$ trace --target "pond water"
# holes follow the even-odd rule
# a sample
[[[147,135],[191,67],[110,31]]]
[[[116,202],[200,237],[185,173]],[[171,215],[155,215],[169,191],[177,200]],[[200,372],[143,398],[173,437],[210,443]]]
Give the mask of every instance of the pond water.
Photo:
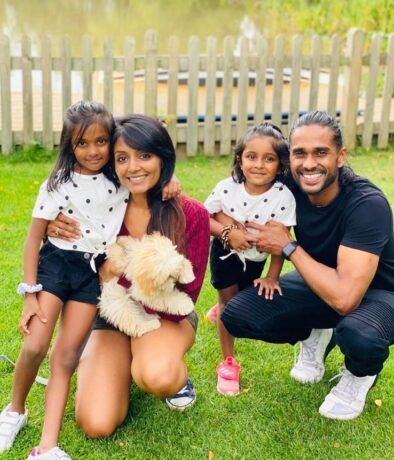
[[[228,35],[237,36],[254,34],[262,21],[261,16],[249,6],[254,2],[234,0],[218,1],[200,0],[29,0],[0,0],[0,31],[10,36],[13,48],[17,50],[23,33],[29,35],[37,47],[41,36],[46,33],[53,39],[55,55],[59,51],[62,37],[66,34],[70,36],[74,52],[79,54],[81,47],[81,39],[84,34],[90,34],[93,38],[95,54],[101,54],[104,35],[113,37],[116,54],[122,54],[124,37],[133,36],[136,40],[136,49],[140,54],[143,49],[144,34],[147,29],[156,29],[159,33],[159,43],[161,52],[166,50],[168,37],[175,34],[181,39],[182,52],[186,52],[188,38],[194,34],[203,39],[214,34],[219,40]]]

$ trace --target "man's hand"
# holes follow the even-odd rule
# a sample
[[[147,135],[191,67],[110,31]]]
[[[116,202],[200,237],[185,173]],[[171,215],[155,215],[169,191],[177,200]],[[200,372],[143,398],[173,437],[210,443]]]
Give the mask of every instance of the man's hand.
[[[46,234],[49,236],[59,238],[64,240],[73,242],[81,237],[80,224],[75,220],[67,216],[62,213],[59,213],[55,220],[49,222],[47,228]]]
[[[20,322],[19,323],[19,329],[22,335],[29,335],[30,333],[28,328],[31,320],[35,314],[41,322],[46,323],[47,320],[39,305],[36,294],[26,294],[24,306]]]
[[[257,242],[256,236],[247,233],[239,229],[232,229],[228,235],[229,240],[228,241],[232,249],[237,251],[241,251],[249,249],[254,244]]]
[[[288,228],[284,225],[278,222],[274,221],[268,221],[265,225],[261,225],[256,223],[248,223],[246,228],[252,228],[259,231],[259,233],[255,235],[257,237],[257,241],[256,246],[258,250],[262,252],[266,252],[272,255],[280,256],[285,245],[292,241]]]

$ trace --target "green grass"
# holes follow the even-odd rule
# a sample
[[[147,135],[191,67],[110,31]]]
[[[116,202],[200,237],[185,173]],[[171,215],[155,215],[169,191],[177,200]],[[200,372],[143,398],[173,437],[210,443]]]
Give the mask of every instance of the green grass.
[[[335,422],[324,419],[318,415],[317,409],[332,385],[329,381],[342,363],[342,356],[336,348],[328,358],[326,375],[322,383],[312,386],[301,386],[290,380],[288,373],[293,361],[293,349],[289,346],[278,346],[247,340],[237,341],[237,353],[243,367],[241,396],[227,399],[217,393],[215,367],[220,358],[215,328],[203,320],[203,314],[215,301],[215,293],[207,277],[197,307],[201,321],[195,345],[187,357],[190,371],[198,393],[197,404],[185,413],[170,412],[162,401],[144,393],[134,386],[131,390],[131,408],[127,420],[112,437],[102,440],[88,440],[75,426],[72,396],[67,407],[60,442],[74,459],[189,459],[207,459],[211,450],[215,460],[230,459],[388,459],[393,458],[394,399],[392,393],[394,382],[394,358],[389,358],[377,386],[371,391],[363,416],[352,422]],[[0,242],[1,246],[0,271],[2,281],[0,287],[0,352],[16,359],[22,339],[16,328],[22,305],[21,299],[15,292],[16,285],[22,278],[22,248],[39,185],[49,172],[51,165],[44,154],[39,162],[29,161],[29,152],[0,159]],[[230,158],[207,159],[199,156],[191,160],[178,162],[177,172],[186,193],[202,201],[216,182],[228,174]],[[350,160],[356,171],[370,178],[385,191],[394,206],[394,154],[390,152],[359,152]],[[12,451],[0,457],[9,460],[25,459],[29,450],[39,439],[43,413],[44,387],[34,384],[28,399],[30,418],[28,426],[18,438]],[[12,368],[0,361],[0,407],[4,406],[9,400],[12,381]],[[41,375],[48,375],[48,364],[46,360],[41,367]],[[374,404],[374,399],[381,399],[383,403],[379,409]],[[72,395],[75,390],[75,378],[72,388]]]

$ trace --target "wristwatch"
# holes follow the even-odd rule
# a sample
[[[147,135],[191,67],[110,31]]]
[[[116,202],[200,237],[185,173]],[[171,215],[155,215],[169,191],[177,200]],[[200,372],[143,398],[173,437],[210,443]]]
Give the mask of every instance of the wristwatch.
[[[286,260],[290,260],[290,256],[291,256],[298,246],[298,243],[295,241],[291,241],[284,246],[282,250],[282,255]]]

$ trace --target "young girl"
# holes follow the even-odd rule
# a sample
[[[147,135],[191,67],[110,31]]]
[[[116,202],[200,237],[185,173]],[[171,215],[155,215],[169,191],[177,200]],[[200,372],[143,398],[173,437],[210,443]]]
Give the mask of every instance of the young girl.
[[[276,220],[288,226],[295,225],[295,203],[293,195],[281,181],[288,164],[289,154],[287,143],[279,128],[269,123],[261,123],[249,129],[236,146],[233,164],[232,177],[225,179],[218,183],[205,203],[210,215],[210,227],[213,238],[210,256],[211,282],[218,292],[218,303],[206,316],[210,316],[217,311],[216,318],[219,337],[224,361],[217,366],[217,391],[226,395],[239,395],[239,382],[240,366],[234,358],[234,339],[226,330],[220,319],[220,315],[223,311],[226,304],[237,292],[253,284],[258,288],[260,296],[265,290],[265,298],[272,299],[276,290],[281,295],[281,291],[278,281],[283,262],[281,257],[273,256],[266,277],[260,278],[268,254],[259,252],[253,244],[256,240],[252,233],[252,229],[247,230],[247,224],[255,222],[263,224],[270,220]]]
[[[0,451],[10,448],[17,434],[27,421],[26,399],[39,367],[47,352],[57,319],[61,313],[61,324],[50,358],[50,374],[46,395],[44,424],[40,443],[29,455],[28,459],[70,459],[68,455],[57,447],[58,436],[68,395],[71,376],[76,366],[78,354],[90,330],[96,315],[100,287],[95,265],[102,259],[106,246],[114,241],[119,230],[128,201],[128,190],[118,187],[119,183],[110,161],[110,142],[114,126],[113,117],[101,103],[80,101],[67,110],[61,136],[59,156],[53,171],[41,187],[33,212],[33,216],[24,251],[24,282],[18,286],[18,293],[25,296],[23,312],[19,327],[24,336],[24,342],[17,361],[14,378],[11,402],[0,415]],[[65,241],[58,238],[49,237],[45,244],[40,248],[49,221],[55,218],[60,211],[79,220],[82,237],[77,242]]]

